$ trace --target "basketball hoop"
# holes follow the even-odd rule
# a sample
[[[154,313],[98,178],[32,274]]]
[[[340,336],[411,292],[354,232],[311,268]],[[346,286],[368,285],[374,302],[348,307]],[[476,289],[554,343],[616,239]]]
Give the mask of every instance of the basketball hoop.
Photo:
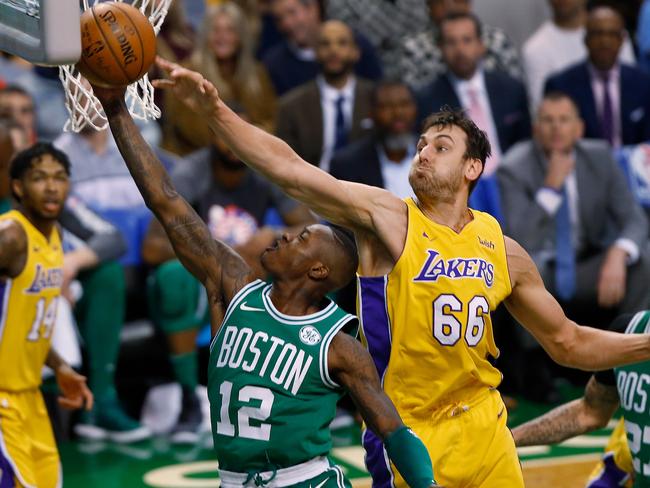
[[[66,98],[65,104],[69,114],[69,118],[64,127],[65,131],[79,132],[88,125],[96,130],[105,130],[109,125],[100,102],[93,94],[92,89],[87,82],[73,65],[61,65],[59,69],[59,76],[65,92]],[[127,107],[134,118],[141,120],[152,120],[160,117],[161,112],[154,102],[154,89],[149,80],[146,73],[143,78],[127,87],[126,98]],[[134,0],[131,5],[139,8],[142,13],[147,17],[157,35],[166,16],[171,0]],[[85,11],[101,1],[101,0],[83,0],[83,8]]]

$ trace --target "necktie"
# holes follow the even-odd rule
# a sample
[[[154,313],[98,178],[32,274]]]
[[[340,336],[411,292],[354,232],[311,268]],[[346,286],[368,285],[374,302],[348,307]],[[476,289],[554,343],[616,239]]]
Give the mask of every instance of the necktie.
[[[609,73],[605,72],[600,74],[599,78],[603,86],[603,99],[601,117],[600,116],[601,129],[603,137],[612,145],[614,144],[614,131],[613,108],[609,88]]]
[[[345,97],[341,94],[335,101],[336,110],[335,117],[335,142],[334,149],[335,151],[343,147],[347,144],[347,131],[343,109],[343,105],[345,101]]]
[[[480,129],[490,135],[488,118],[483,106],[480,101],[478,90],[470,84],[467,89],[467,93],[469,100],[469,106],[467,110],[469,116]],[[490,175],[494,173],[498,164],[498,159],[494,153],[496,152],[493,150],[491,155],[486,162],[484,170],[484,175]]]
[[[559,298],[564,301],[568,301],[574,296],[576,287],[575,262],[575,257],[572,242],[570,215],[569,217],[568,195],[564,187],[562,193],[563,198],[562,203],[555,217],[556,223],[556,255],[555,284],[556,292]]]

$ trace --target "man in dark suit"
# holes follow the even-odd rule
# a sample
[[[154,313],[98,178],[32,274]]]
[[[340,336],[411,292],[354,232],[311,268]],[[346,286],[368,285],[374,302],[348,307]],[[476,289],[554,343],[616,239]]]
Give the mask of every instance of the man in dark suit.
[[[319,0],[272,0],[271,5],[272,12],[278,27],[284,37],[281,41],[266,51],[263,60],[279,97],[292,89],[315,78],[320,73],[315,52],[319,31],[323,21]],[[355,72],[358,76],[372,80],[381,79],[383,70],[380,59],[373,46],[367,38],[359,32],[355,32],[355,38],[360,53],[358,62],[355,67]]]
[[[605,139],[613,146],[635,144],[650,140],[650,75],[635,67],[618,63],[618,55],[625,37],[624,23],[620,14],[610,7],[597,7],[589,12],[586,28],[585,41],[588,53],[588,60],[572,66],[548,79],[545,86],[545,91],[561,91],[571,96],[579,107],[581,116],[585,123],[585,137]]]
[[[544,96],[534,126],[535,139],[517,144],[504,158],[498,172],[504,206],[507,233],[521,244],[535,260],[547,288],[569,309],[576,309],[576,313],[597,311],[606,326],[606,311],[631,312],[649,307],[650,289],[647,285],[648,259],[646,252],[648,225],[643,211],[628,188],[624,174],[611,155],[608,145],[602,141],[583,139],[584,126],[574,102],[564,93],[552,92]],[[561,222],[563,212],[567,218]]]
[[[618,313],[640,310],[649,307],[650,294],[646,279],[650,270],[647,242],[648,225],[643,211],[632,195],[622,171],[612,157],[609,147],[605,142],[591,139],[582,139],[584,124],[573,101],[562,92],[547,93],[541,102],[534,124],[534,139],[518,143],[505,155],[497,172],[505,219],[505,233],[519,242],[534,259],[546,287],[560,302],[570,319],[603,327]],[[514,369],[519,376],[524,395],[535,401],[557,401],[549,371],[550,361],[534,339],[520,328],[516,328],[519,339],[522,366]]]
[[[412,195],[408,177],[416,146],[416,138],[414,134],[416,111],[414,98],[408,87],[402,82],[389,80],[381,82],[373,89],[372,104],[372,118],[375,126],[372,133],[335,153],[331,163],[330,173],[336,178],[384,188],[403,198]]]
[[[530,136],[530,120],[525,88],[523,84],[506,73],[499,71],[484,71],[480,65],[486,50],[482,40],[482,28],[479,20],[472,13],[455,13],[448,15],[441,21],[439,31],[439,43],[447,72],[418,92],[417,100],[418,108],[418,123],[422,122],[429,114],[438,110],[445,104],[453,108],[464,108],[477,125],[488,134],[492,147],[493,156],[486,165],[485,174],[490,176],[496,168],[500,155],[509,149],[513,144]]]
[[[359,55],[352,31],[347,25],[339,21],[327,21],[321,28],[317,48],[317,57],[321,72],[317,79],[306,83],[290,91],[280,99],[277,128],[277,135],[286,142],[303,158],[313,164],[319,166],[327,171],[333,153],[349,143],[362,137],[372,125],[370,114],[372,83],[356,77],[353,71]]]

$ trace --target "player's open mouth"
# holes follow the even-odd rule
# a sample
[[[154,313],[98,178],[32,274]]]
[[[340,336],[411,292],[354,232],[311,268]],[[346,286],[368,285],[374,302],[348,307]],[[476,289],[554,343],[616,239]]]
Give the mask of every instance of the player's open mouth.
[[[43,205],[46,210],[51,211],[55,211],[59,210],[60,206],[60,202],[58,201],[45,201]]]

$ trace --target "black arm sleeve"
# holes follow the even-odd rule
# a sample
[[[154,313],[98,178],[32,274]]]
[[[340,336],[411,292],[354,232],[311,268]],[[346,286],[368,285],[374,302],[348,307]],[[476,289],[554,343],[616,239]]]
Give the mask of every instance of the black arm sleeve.
[[[624,333],[635,314],[624,314],[617,317],[610,325],[609,330],[618,333]],[[609,386],[616,386],[616,380],[613,368],[608,370],[596,372],[593,376],[598,383]]]

